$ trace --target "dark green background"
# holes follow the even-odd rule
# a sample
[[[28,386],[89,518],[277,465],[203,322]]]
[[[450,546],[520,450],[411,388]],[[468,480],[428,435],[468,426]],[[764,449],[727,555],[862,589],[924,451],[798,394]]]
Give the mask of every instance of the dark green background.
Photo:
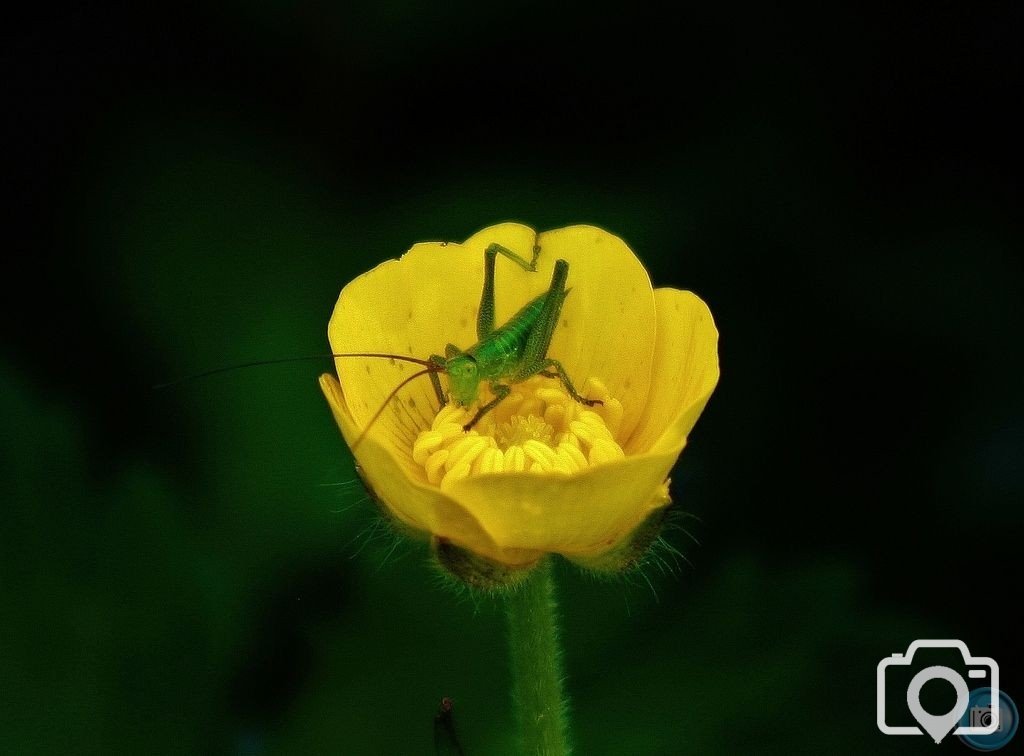
[[[397,542],[376,521],[314,380],[329,362],[242,371],[154,394],[150,384],[230,362],[321,352],[331,307],[345,282],[419,240],[462,239],[495,221],[518,220],[543,229],[590,222],[624,237],[646,263],[655,284],[693,289],[709,303],[721,331],[722,380],[673,476],[675,497],[692,518],[666,536],[690,561],[605,583],[560,567],[568,677],[579,754],[935,752],[925,738],[885,738],[874,728],[875,664],[919,637],[956,637],[1002,664],[1004,688],[1024,704],[1019,614],[1024,434],[1020,121],[1010,111],[1021,95],[1021,7],[921,2],[874,12],[852,2],[809,14],[738,6],[677,8],[678,18],[629,7],[393,3],[359,7],[304,3],[76,7],[8,17],[3,57],[8,206],[0,389],[3,491],[0,657],[0,750],[13,753],[432,753],[432,715],[441,696],[451,696],[467,754],[508,753],[511,741],[501,616],[494,602],[455,596],[442,586],[421,545]]]

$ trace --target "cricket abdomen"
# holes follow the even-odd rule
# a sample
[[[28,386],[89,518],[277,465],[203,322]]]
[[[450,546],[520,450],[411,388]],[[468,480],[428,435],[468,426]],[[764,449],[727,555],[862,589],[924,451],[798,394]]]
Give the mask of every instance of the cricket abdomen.
[[[541,315],[550,292],[545,292],[529,302],[522,308],[504,325],[494,330],[491,334],[465,351],[476,359],[481,379],[493,381],[508,377],[518,372],[517,368],[523,363],[528,336],[536,326]]]

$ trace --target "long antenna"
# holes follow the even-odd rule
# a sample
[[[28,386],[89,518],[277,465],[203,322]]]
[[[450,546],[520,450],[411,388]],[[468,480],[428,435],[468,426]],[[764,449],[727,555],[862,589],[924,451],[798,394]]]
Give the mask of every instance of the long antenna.
[[[322,354],[247,362],[221,367],[190,375],[168,382],[157,384],[151,387],[155,390],[161,390],[194,380],[218,374],[251,367],[332,358],[347,358],[351,357],[374,358],[384,358],[408,362],[432,368],[433,363],[421,359],[400,355],[385,353],[336,353],[334,354]]]
[[[397,385],[388,395],[374,414],[350,448],[353,453],[362,441],[371,427],[373,426],[390,402],[401,389],[416,378],[431,373],[442,372],[444,371],[434,365],[430,365],[428,368],[417,372],[406,378]]]

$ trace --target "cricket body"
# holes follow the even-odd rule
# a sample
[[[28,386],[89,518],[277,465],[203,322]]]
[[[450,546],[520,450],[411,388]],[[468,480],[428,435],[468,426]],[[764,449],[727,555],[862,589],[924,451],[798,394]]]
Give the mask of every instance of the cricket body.
[[[535,375],[558,379],[573,400],[588,406],[604,404],[601,400],[585,398],[579,394],[559,360],[548,358],[547,353],[564,301],[570,290],[565,287],[570,265],[563,259],[557,260],[548,290],[527,303],[505,325],[495,328],[494,283],[495,260],[500,253],[526,270],[535,273],[540,248],[535,246],[530,262],[500,244],[490,244],[485,251],[484,281],[477,321],[478,342],[464,350],[452,344],[446,346],[444,356],[434,354],[427,360],[383,353],[359,353],[335,354],[334,357],[369,357],[397,359],[421,365],[425,368],[408,377],[392,390],[352,445],[354,451],[394,396],[408,383],[423,375],[429,375],[440,406],[445,406],[451,400],[466,408],[477,401],[481,383],[487,382],[494,398],[478,410],[462,430],[468,431],[511,393],[511,386]],[[438,374],[448,374],[450,392],[444,393]]]
[[[479,409],[464,429],[468,431],[488,412],[509,395],[512,385],[538,374],[559,380],[574,400],[588,406],[601,405],[601,400],[587,399],[579,394],[561,363],[546,356],[565,299],[570,291],[565,286],[570,265],[564,260],[557,260],[548,290],[527,303],[506,323],[498,328],[494,328],[494,275],[496,258],[500,254],[510,259],[528,271],[535,272],[540,248],[535,246],[531,262],[499,244],[491,244],[485,251],[484,281],[477,322],[478,342],[463,351],[452,344],[447,345],[444,357],[433,355],[428,361],[438,369],[429,373],[440,404],[445,405],[448,399],[442,390],[437,373],[442,372],[449,376],[450,398],[461,406],[469,406],[477,400],[480,384],[486,381],[494,398]]]

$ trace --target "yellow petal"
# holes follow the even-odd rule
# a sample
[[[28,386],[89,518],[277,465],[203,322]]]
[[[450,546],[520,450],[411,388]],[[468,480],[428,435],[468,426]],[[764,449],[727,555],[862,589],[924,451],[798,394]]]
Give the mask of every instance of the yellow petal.
[[[650,386],[655,340],[655,301],[649,277],[642,264],[622,240],[606,231],[592,226],[579,225],[541,233],[538,238],[542,251],[540,268],[549,282],[554,260],[565,259],[570,265],[567,284],[572,290],[565,303],[548,355],[561,361],[580,391],[589,376],[601,381],[611,396],[620,398],[623,406],[623,418],[618,438],[627,438],[641,417]]]
[[[679,453],[717,383],[719,376],[718,333],[707,305],[692,292],[660,287],[654,292],[657,316],[657,333],[650,395],[639,423],[624,447],[627,454],[655,453]]]
[[[511,565],[528,564],[539,558],[540,554],[523,550],[499,548],[469,510],[453,501],[436,487],[419,481],[409,474],[415,469],[410,456],[407,464],[397,455],[382,448],[376,439],[368,436],[357,448],[356,456],[368,484],[393,515],[404,524],[416,530],[446,538],[456,544]],[[342,389],[335,377],[325,373],[320,379],[320,386],[347,443],[351,446],[360,432],[347,408]]]
[[[448,493],[472,513],[497,550],[484,555],[500,560],[506,559],[505,555],[523,552],[554,552],[569,556],[592,556],[611,549],[646,519],[650,512],[666,505],[663,484],[676,459],[676,453],[643,455],[609,462],[574,475],[523,473],[468,477],[453,483]]]

